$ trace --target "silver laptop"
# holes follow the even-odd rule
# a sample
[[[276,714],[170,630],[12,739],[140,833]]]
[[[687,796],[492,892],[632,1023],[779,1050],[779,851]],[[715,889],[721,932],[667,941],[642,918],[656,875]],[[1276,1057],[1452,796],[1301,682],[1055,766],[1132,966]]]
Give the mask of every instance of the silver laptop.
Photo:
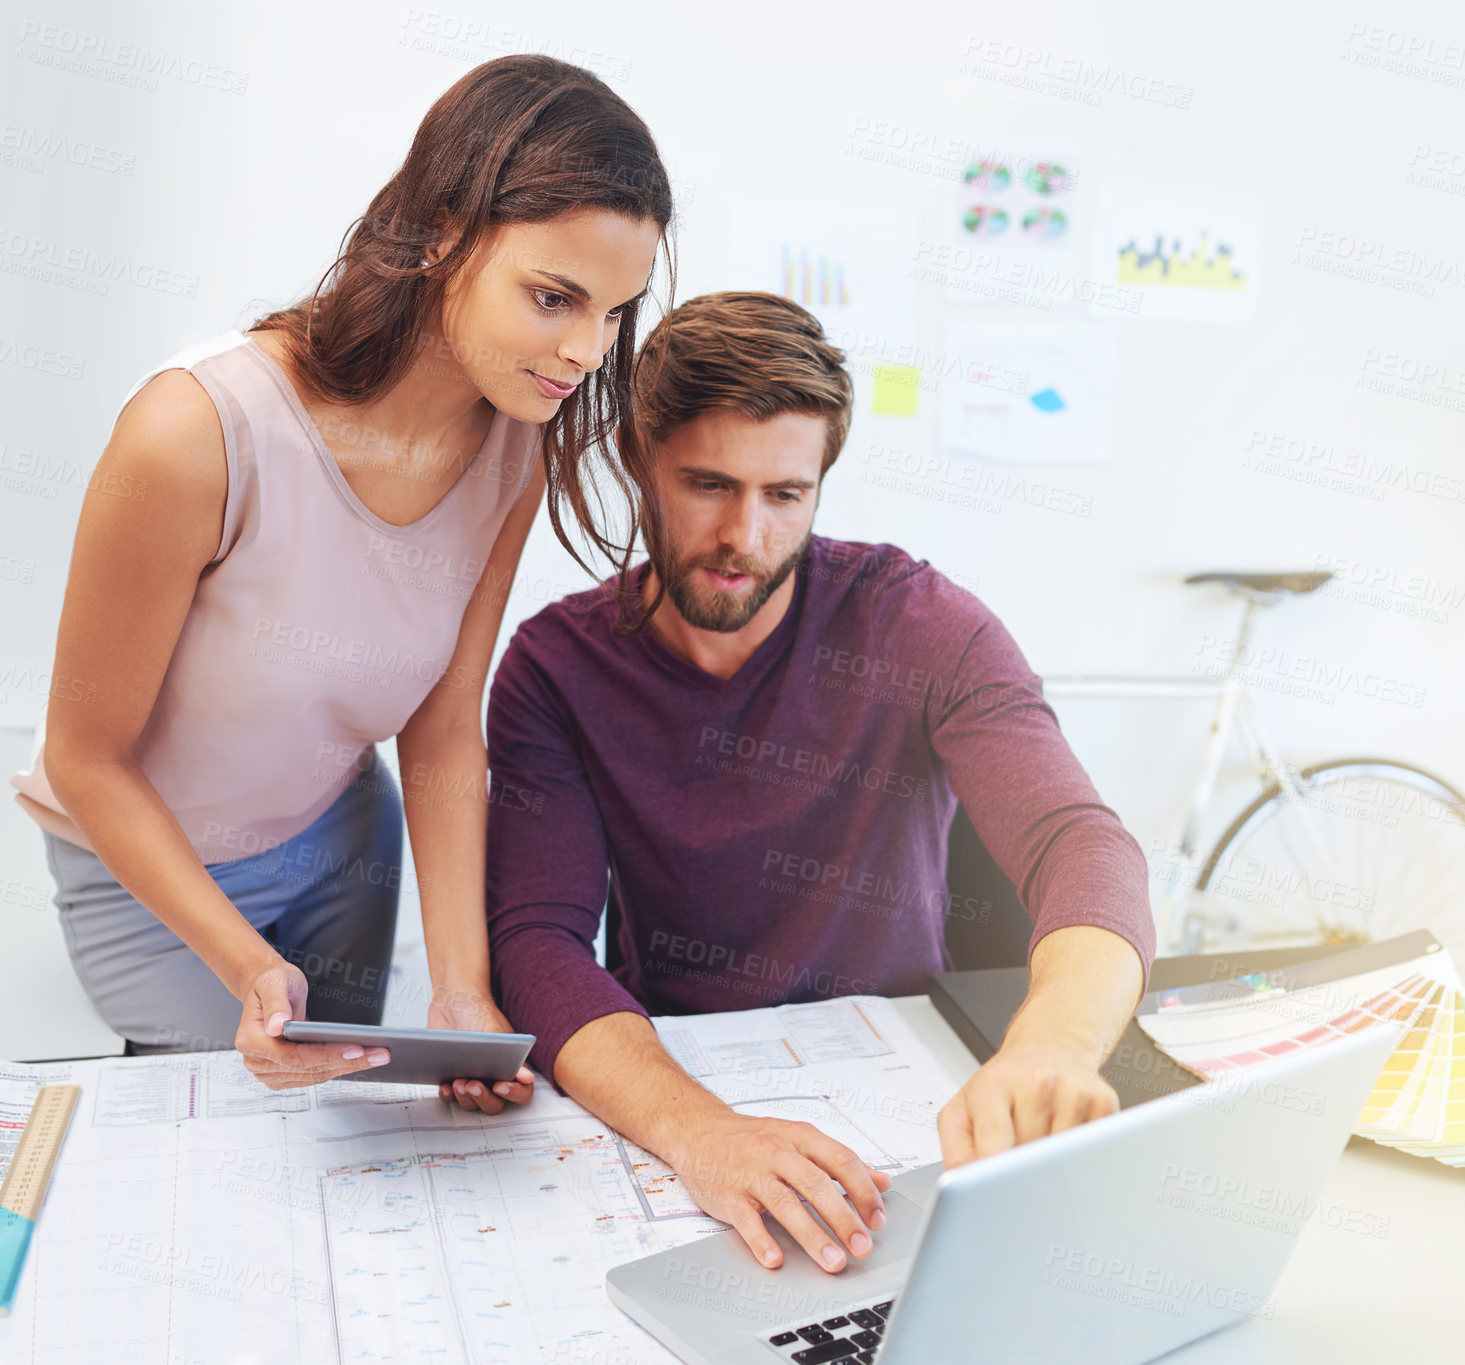
[[[770,1216],[764,1219],[785,1254],[782,1269],[764,1270],[732,1230],[611,1269],[605,1285],[613,1302],[681,1359],[701,1365],[814,1365],[851,1361],[884,1365],[967,1365],[974,1361],[1126,1365],[1145,1361],[1217,1329],[1274,1311],[1270,1295],[1303,1227],[1318,1217],[1318,1197],[1401,1030],[1382,1024],[1345,1038],[1279,1058],[947,1172],[937,1164],[898,1175],[884,1198],[888,1217],[869,1256],[832,1275],[821,1270]]]

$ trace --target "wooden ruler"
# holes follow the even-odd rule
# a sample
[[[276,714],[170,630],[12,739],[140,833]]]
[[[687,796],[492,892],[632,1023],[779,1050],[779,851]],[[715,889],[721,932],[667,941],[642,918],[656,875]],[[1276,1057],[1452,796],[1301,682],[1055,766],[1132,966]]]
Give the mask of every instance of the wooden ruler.
[[[24,1262],[32,1230],[39,1213],[49,1181],[80,1093],[79,1084],[45,1085],[39,1090],[0,1189],[0,1317],[7,1313]]]

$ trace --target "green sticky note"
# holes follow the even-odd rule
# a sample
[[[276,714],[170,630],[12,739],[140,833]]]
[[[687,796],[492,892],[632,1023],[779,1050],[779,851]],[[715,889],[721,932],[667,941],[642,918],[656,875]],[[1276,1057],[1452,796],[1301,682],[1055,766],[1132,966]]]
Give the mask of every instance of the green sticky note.
[[[874,374],[873,412],[877,415],[916,416],[921,371],[918,367],[895,366],[875,366]]]
[[[8,1311],[23,1268],[34,1225],[32,1221],[0,1205],[0,1314]]]

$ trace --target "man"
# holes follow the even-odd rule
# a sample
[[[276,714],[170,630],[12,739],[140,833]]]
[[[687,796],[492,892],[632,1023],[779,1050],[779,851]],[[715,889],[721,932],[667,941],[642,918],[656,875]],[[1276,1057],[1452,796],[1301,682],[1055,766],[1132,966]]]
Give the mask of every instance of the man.
[[[744,1116],[690,1079],[662,1048],[647,1015],[728,1010],[855,993],[914,994],[944,965],[947,836],[958,798],[1034,919],[1030,991],[1001,1048],[941,1111],[938,1129],[948,1167],[1114,1111],[1118,1099],[1097,1072],[1141,996],[1155,947],[1144,858],[1073,757],[1017,645],[982,602],[897,548],[830,541],[811,534],[820,485],[848,432],[852,388],[842,358],[807,312],[771,294],[725,293],[690,300],[658,324],[637,359],[637,431],[618,433],[640,487],[650,561],[627,575],[621,601],[607,586],[563,599],[521,626],[499,664],[489,703],[488,909],[495,999],[516,1027],[539,1035],[530,1061],[589,1110],[669,1163],[703,1210],[733,1225],[766,1266],[781,1260],[760,1214],[766,1209],[828,1271],[869,1254],[889,1178],[808,1124]],[[613,977],[593,960],[609,875],[622,912],[623,965]]]

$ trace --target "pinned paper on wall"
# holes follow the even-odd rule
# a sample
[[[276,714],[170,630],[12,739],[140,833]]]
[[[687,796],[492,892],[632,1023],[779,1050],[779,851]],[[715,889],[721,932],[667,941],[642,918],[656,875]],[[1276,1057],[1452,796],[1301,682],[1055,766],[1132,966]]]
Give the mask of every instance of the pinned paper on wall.
[[[877,365],[873,372],[872,410],[875,415],[892,416],[915,416],[918,411],[919,387],[922,375],[919,367]]]
[[[1243,193],[1212,185],[1126,180],[1102,183],[1096,195],[1092,244],[1092,273],[1099,283],[1139,293],[1139,306],[1130,314],[1139,321],[1250,322],[1256,314],[1261,248],[1261,210],[1255,199]]]
[[[978,303],[1068,301],[1074,297],[1076,202],[1078,151],[1069,145],[973,152],[955,187],[949,263],[932,262],[952,299]]]
[[[915,292],[914,268],[920,243],[920,225],[915,210],[876,201],[860,203],[743,200],[732,205],[727,222],[725,279],[729,288],[771,292],[790,299],[817,315],[836,344],[847,345],[851,336],[868,330],[909,332],[914,320]]]
[[[949,455],[1013,463],[1095,463],[1112,459],[1117,357],[1113,333],[1100,327],[998,326],[953,325],[947,329],[937,380],[940,446]]]

